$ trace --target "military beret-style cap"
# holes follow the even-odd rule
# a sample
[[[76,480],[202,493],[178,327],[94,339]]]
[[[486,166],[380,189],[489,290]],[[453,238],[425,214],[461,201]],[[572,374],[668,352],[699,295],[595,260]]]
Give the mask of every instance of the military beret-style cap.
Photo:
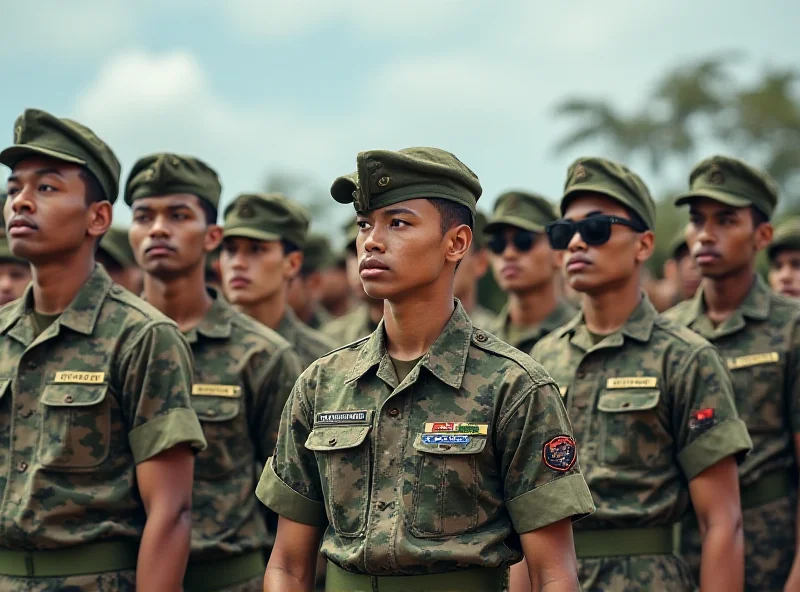
[[[98,182],[107,200],[113,203],[118,197],[121,166],[110,147],[98,137],[92,130],[73,120],[56,117],[44,111],[36,109],[27,109],[17,119],[14,126],[14,144],[0,152],[0,162],[12,168],[23,159],[32,156],[46,156],[62,161],[79,165],[91,173]]]
[[[265,241],[286,240],[302,249],[305,245],[310,219],[306,209],[299,204],[278,193],[251,193],[239,195],[224,211],[224,237],[242,237]]]
[[[113,260],[123,268],[135,267],[136,263],[133,251],[129,241],[128,233],[128,229],[112,226],[106,233],[101,240],[98,248],[103,251]]]
[[[525,230],[535,232],[544,232],[546,224],[557,220],[558,216],[550,202],[542,196],[521,191],[510,191],[501,195],[496,201],[493,213],[484,231],[491,234],[498,231],[505,225],[513,226]]]
[[[800,250],[800,218],[793,218],[780,224],[776,229],[774,233],[773,238],[767,250],[768,258],[772,260],[780,249]]]
[[[579,158],[569,167],[563,195],[560,206],[560,210],[563,215],[569,202],[578,194],[584,192],[590,192],[602,194],[626,206],[638,214],[649,229],[655,228],[656,211],[655,204],[648,189],[643,180],[624,165],[606,159],[594,157]]]
[[[303,267],[304,271],[311,272],[326,269],[335,265],[336,261],[336,255],[333,251],[329,240],[326,236],[316,233],[309,233],[306,239],[305,245],[303,249],[304,254]]]
[[[425,147],[415,147],[398,151],[378,150],[358,153],[356,173],[337,178],[333,183],[330,191],[333,198],[342,204],[353,203],[357,212],[367,212],[405,201],[421,198],[439,198],[462,204],[475,214],[477,201],[482,193],[481,185],[476,175],[454,155],[441,149]]]
[[[136,162],[128,176],[125,189],[125,202],[131,206],[136,199],[185,193],[194,195],[210,204],[217,212],[221,194],[221,185],[217,173],[204,162],[194,157],[169,153],[155,153],[141,158]]]
[[[689,180],[690,188],[688,192],[676,198],[675,203],[678,207],[698,198],[708,198],[736,208],[740,208],[754,206],[769,218],[773,214],[778,202],[778,187],[769,175],[738,159],[725,156],[715,155],[703,160],[692,169]]]

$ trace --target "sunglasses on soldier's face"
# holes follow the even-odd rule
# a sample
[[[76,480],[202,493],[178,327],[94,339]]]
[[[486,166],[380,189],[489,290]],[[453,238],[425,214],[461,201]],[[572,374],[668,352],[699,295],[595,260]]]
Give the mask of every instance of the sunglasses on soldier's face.
[[[517,251],[521,253],[528,252],[533,246],[538,235],[537,233],[529,231],[518,231],[513,234],[511,241]],[[495,254],[499,255],[503,253],[507,247],[508,243],[504,234],[492,234],[487,242],[488,248]]]
[[[587,245],[596,246],[604,244],[610,239],[613,224],[626,226],[638,232],[643,232],[647,229],[628,219],[607,215],[595,215],[576,222],[569,220],[558,220],[547,225],[546,230],[551,247],[555,250],[567,250],[568,246],[577,231],[581,237]]]

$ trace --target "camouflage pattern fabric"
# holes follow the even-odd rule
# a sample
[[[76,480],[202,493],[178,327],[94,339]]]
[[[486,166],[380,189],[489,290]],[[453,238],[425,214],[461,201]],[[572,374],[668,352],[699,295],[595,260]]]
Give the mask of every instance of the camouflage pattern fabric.
[[[370,317],[369,310],[369,306],[365,304],[360,304],[353,311],[334,319],[324,326],[321,331],[332,340],[338,346],[343,346],[368,336],[377,328]]]
[[[696,590],[691,574],[680,558],[669,555],[640,555],[636,556],[583,559],[579,561],[579,579],[583,592],[644,592],[667,591],[672,592]]]
[[[560,300],[552,311],[539,325],[527,328],[521,331],[513,331],[509,315],[509,308],[507,304],[491,323],[485,327],[487,331],[491,332],[500,339],[526,353],[530,352],[539,340],[551,332],[569,322],[575,315],[577,310],[566,301]]]
[[[313,329],[318,331],[326,324],[333,320],[335,318],[322,305],[316,304],[313,308],[313,312],[308,324],[307,325]]]
[[[575,526],[576,530],[670,526],[682,518],[689,506],[688,481],[725,457],[745,453],[752,444],[735,408],[730,380],[719,356],[708,342],[681,326],[660,316],[645,295],[624,326],[595,345],[581,315],[537,343],[531,355],[545,366],[559,385],[581,449],[582,467],[598,511]],[[591,574],[595,568],[605,575],[597,581],[618,582],[611,590],[659,589],[656,584],[662,559],[654,560],[648,568],[644,556],[639,557],[636,572],[626,571],[627,556],[579,561],[582,573]],[[588,580],[581,580],[585,590],[607,590],[601,586],[590,586]],[[674,581],[666,590],[691,590]]]
[[[146,303],[114,284],[100,265],[95,270],[69,306],[51,326],[34,339],[32,288],[19,300],[0,308],[0,481],[0,547],[21,550],[57,549],[112,538],[138,541],[142,534],[146,514],[136,487],[136,465],[179,443],[188,443],[196,449],[205,448],[205,440],[190,402],[191,352],[174,323]]]
[[[758,276],[745,300],[736,312],[721,325],[714,327],[706,314],[702,286],[694,299],[678,305],[665,314],[711,341],[726,361],[731,374],[737,408],[753,439],[753,449],[740,466],[740,483],[743,488],[753,485],[766,475],[778,471],[794,471],[796,466],[792,436],[800,431],[800,329],[800,307],[793,301],[773,293]],[[796,510],[793,506],[784,518],[766,519],[750,509],[744,513],[744,529],[747,546],[746,571],[748,581],[769,581],[771,570],[762,568],[769,565],[776,551],[792,550],[785,556],[793,558],[796,521]],[[699,566],[696,543],[698,536],[687,523],[683,529],[682,552],[691,565]],[[774,588],[759,587],[751,589],[769,590]],[[760,541],[756,545],[751,539]]]
[[[136,592],[136,573],[134,569],[107,573],[46,578],[14,577],[0,575],[0,589],[4,592],[130,592]]]
[[[264,463],[274,449],[282,409],[301,370],[299,361],[288,343],[277,334],[244,314],[236,312],[210,289],[215,298],[211,308],[203,320],[185,335],[195,359],[195,370],[191,401],[208,443],[208,449],[197,456],[193,492],[191,562],[213,560],[263,548],[267,545],[267,533],[259,504],[252,494],[257,480],[256,462]]]
[[[312,362],[334,349],[339,345],[326,335],[309,327],[300,321],[292,309],[287,306],[281,321],[276,331],[293,347],[299,358],[303,368],[307,368]]]
[[[568,420],[554,384],[544,370],[530,358],[484,332],[475,329],[459,303],[437,341],[400,385],[386,349],[383,323],[367,338],[335,351],[312,364],[299,379],[284,410],[276,452],[264,470],[256,494],[278,514],[303,523],[326,526],[321,551],[326,558],[345,570],[369,575],[414,575],[446,572],[474,566],[494,567],[512,564],[523,557],[515,533],[537,529],[567,517],[584,515],[593,509],[589,492],[581,475]],[[547,455],[556,468],[549,468],[541,459],[550,444]]]

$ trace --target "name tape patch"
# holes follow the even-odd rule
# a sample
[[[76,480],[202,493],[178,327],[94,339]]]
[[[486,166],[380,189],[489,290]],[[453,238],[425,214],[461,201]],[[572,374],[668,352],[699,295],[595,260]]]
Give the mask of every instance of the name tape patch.
[[[425,432],[432,433],[455,433],[479,435],[488,435],[488,424],[471,423],[463,422],[430,422],[425,424]]]
[[[426,444],[463,445],[469,444],[471,441],[471,436],[467,435],[447,434],[422,434],[422,442]]]
[[[770,352],[766,353],[754,354],[733,358],[727,358],[727,367],[731,370],[765,364],[776,363],[780,361],[780,356],[778,352]]]
[[[356,410],[339,411],[323,412],[317,413],[316,418],[315,425],[359,425],[368,424],[369,412],[366,410]]]
[[[105,381],[105,372],[91,372],[69,371],[61,371],[56,373],[53,383],[94,384],[99,384]]]
[[[208,384],[204,384],[194,384],[192,387],[192,394],[199,396],[215,396],[236,398],[240,396],[240,386],[236,385]]]
[[[576,461],[577,457],[576,445],[574,440],[570,437],[565,435],[560,435],[553,438],[544,444],[542,453],[543,463],[551,469],[558,472],[566,472],[572,468]]]
[[[616,378],[609,378],[607,381],[607,388],[610,389],[646,388],[653,388],[657,386],[658,382],[658,377],[618,377]]]

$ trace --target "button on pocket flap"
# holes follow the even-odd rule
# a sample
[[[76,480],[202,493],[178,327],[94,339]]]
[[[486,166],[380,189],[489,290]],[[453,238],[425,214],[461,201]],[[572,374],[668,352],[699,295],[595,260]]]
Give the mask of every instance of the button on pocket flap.
[[[619,391],[601,393],[598,403],[598,410],[611,413],[642,411],[653,409],[658,403],[660,396],[660,391],[656,389],[627,389]]]
[[[108,384],[82,384],[60,383],[58,384],[49,384],[45,386],[41,398],[42,404],[52,407],[82,407],[95,405],[101,403],[105,398],[108,388]]]
[[[476,454],[482,452],[486,445],[487,437],[483,436],[448,434],[417,434],[413,446],[417,451],[429,454],[454,455],[461,455]]]
[[[218,422],[229,421],[238,415],[240,407],[240,400],[236,398],[232,398],[221,396],[192,396],[191,400],[192,406],[200,421],[209,422]]]
[[[362,444],[365,440],[370,429],[370,426],[338,426],[336,427],[328,427],[316,428],[311,431],[305,443],[305,447],[309,450],[316,451],[331,451],[342,450],[356,447]]]

